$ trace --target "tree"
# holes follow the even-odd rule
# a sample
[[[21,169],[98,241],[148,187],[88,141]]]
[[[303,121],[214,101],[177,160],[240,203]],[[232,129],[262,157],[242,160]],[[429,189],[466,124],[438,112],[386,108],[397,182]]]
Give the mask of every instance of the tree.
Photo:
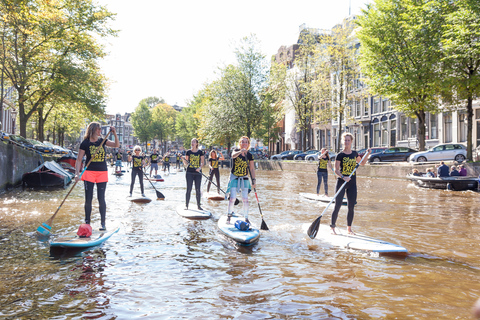
[[[438,81],[440,67],[439,63],[442,59],[441,48],[441,27],[443,23],[443,17],[440,5],[442,1],[390,0],[375,0],[373,4],[369,4],[357,21],[361,28],[357,34],[361,44],[361,54],[360,63],[367,82],[372,93],[382,95],[390,99],[393,103],[395,109],[418,119],[417,136],[420,150],[425,150],[425,120],[426,112],[436,113],[438,109]]]
[[[173,108],[173,107],[164,103],[161,103],[154,107],[152,111],[152,118],[151,129],[153,132],[155,138],[159,139],[165,150],[165,141],[171,138],[173,138],[175,130],[174,124],[177,113]]]
[[[458,106],[464,104],[467,112],[467,158],[472,160],[472,151],[473,147],[472,140],[473,132],[472,128],[473,118],[473,100],[480,95],[480,45],[479,41],[480,37],[480,5],[478,1],[468,0],[464,0],[446,4],[446,18],[443,27],[442,43],[444,52],[443,65],[443,74],[441,78],[443,87],[443,101]]]
[[[185,148],[189,148],[191,139],[198,137],[198,130],[200,123],[198,111],[200,109],[202,97],[201,96],[201,92],[194,96],[191,101],[188,102],[187,107],[183,108],[176,118],[175,128],[176,130],[176,134],[183,142]]]
[[[145,102],[148,106],[151,110],[159,104],[165,104],[165,100],[163,98],[159,98],[154,96],[153,97],[149,97],[144,99],[143,98],[141,102]]]
[[[131,115],[132,122],[132,126],[134,130],[134,136],[138,138],[140,141],[145,143],[145,144],[155,136],[155,134],[152,129],[152,115],[151,111],[146,102],[142,100]]]
[[[117,34],[114,30],[107,27],[107,23],[113,18],[113,14],[109,12],[103,7],[93,5],[90,0],[66,0],[50,1],[28,0],[23,1],[7,0],[0,0],[0,12],[1,18],[5,25],[2,44],[5,51],[5,74],[16,90],[18,95],[18,111],[21,136],[26,136],[26,125],[29,119],[46,100],[58,89],[57,84],[81,80],[77,78],[79,72],[71,72],[83,68],[88,63],[104,57],[105,53],[98,40],[107,36]]]

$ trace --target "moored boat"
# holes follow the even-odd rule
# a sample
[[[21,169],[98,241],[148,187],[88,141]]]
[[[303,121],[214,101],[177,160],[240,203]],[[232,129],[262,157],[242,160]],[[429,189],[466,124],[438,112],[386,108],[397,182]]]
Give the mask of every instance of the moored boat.
[[[425,188],[441,189],[448,190],[460,191],[467,190],[478,190],[478,178],[474,177],[457,176],[449,177],[435,177],[415,176],[410,174],[406,176],[417,186]]]
[[[74,175],[66,170],[59,164],[54,161],[48,161],[43,163],[39,166],[30,172],[25,173],[22,177],[22,183],[28,187],[64,187],[70,183]]]

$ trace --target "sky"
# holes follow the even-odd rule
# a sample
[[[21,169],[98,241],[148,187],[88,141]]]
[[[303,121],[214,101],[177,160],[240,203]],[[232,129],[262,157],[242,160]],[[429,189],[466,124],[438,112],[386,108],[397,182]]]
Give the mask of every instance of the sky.
[[[101,69],[110,82],[109,97],[107,101],[107,114],[133,112],[142,99],[153,96],[163,98],[168,105],[186,106],[189,100],[208,83],[218,78],[218,68],[235,62],[234,50],[242,38],[255,34],[260,43],[261,52],[268,58],[275,54],[281,46],[289,46],[296,43],[301,25],[305,23],[308,28],[329,29],[351,14],[359,14],[370,0],[298,0],[294,1],[276,0],[246,0],[240,1],[218,0],[138,0],[134,1],[118,0],[97,0],[98,3],[117,15],[115,20],[109,24],[114,29],[119,30],[118,36],[104,40],[105,50],[110,54],[100,62]]]

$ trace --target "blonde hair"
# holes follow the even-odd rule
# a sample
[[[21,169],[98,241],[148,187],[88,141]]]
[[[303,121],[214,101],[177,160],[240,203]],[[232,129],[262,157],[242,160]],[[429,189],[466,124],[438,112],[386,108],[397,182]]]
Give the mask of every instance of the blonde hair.
[[[135,151],[139,150],[141,153],[142,149],[140,145],[135,145],[133,149],[133,151]]]
[[[246,136],[242,136],[239,140],[239,147],[241,144],[242,140],[247,139],[249,147],[250,145],[250,139]]]
[[[341,139],[344,144],[346,136],[350,136],[352,143],[354,140],[354,136],[349,132],[345,132],[341,135]]]
[[[85,134],[84,139],[90,139],[98,128],[101,128],[101,124],[98,122],[91,122],[88,126]]]

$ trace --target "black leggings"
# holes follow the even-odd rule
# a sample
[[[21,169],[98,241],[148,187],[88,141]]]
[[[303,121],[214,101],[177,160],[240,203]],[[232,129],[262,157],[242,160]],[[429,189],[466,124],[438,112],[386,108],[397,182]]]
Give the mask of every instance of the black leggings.
[[[201,194],[200,190],[201,186],[201,182],[202,176],[200,173],[196,172],[189,172],[187,171],[185,176],[186,176],[187,189],[186,194],[186,206],[188,209],[193,183],[195,180],[195,186],[196,196],[197,206],[200,207]]]
[[[85,223],[90,225],[92,207],[93,191],[95,184],[94,182],[84,181],[85,197],[85,206],[84,204],[85,212]],[[106,211],[106,207],[105,194],[107,182],[103,182],[101,183],[97,183],[97,197],[99,205],[99,209],[101,218],[101,225],[105,227]]]
[[[218,168],[214,168],[210,170],[209,181],[207,187],[207,192],[209,192],[211,184],[212,178],[215,175],[217,183],[217,189],[219,193],[220,191],[220,179],[219,170]]]
[[[137,168],[134,168],[132,169],[131,178],[130,193],[132,193],[135,182],[136,177],[138,174],[141,189],[141,193],[144,194],[143,176],[143,172],[142,170]]]
[[[346,191],[348,212],[347,215],[347,226],[351,226],[353,222],[354,216],[354,207],[356,202],[357,194],[357,190],[356,179],[353,175],[352,178],[338,194],[335,200],[335,208],[332,214],[331,223],[331,228],[335,227],[336,222],[338,215],[338,213],[341,207],[345,193]],[[338,192],[338,189],[346,182],[342,179],[337,179],[335,189],[336,192]]]

